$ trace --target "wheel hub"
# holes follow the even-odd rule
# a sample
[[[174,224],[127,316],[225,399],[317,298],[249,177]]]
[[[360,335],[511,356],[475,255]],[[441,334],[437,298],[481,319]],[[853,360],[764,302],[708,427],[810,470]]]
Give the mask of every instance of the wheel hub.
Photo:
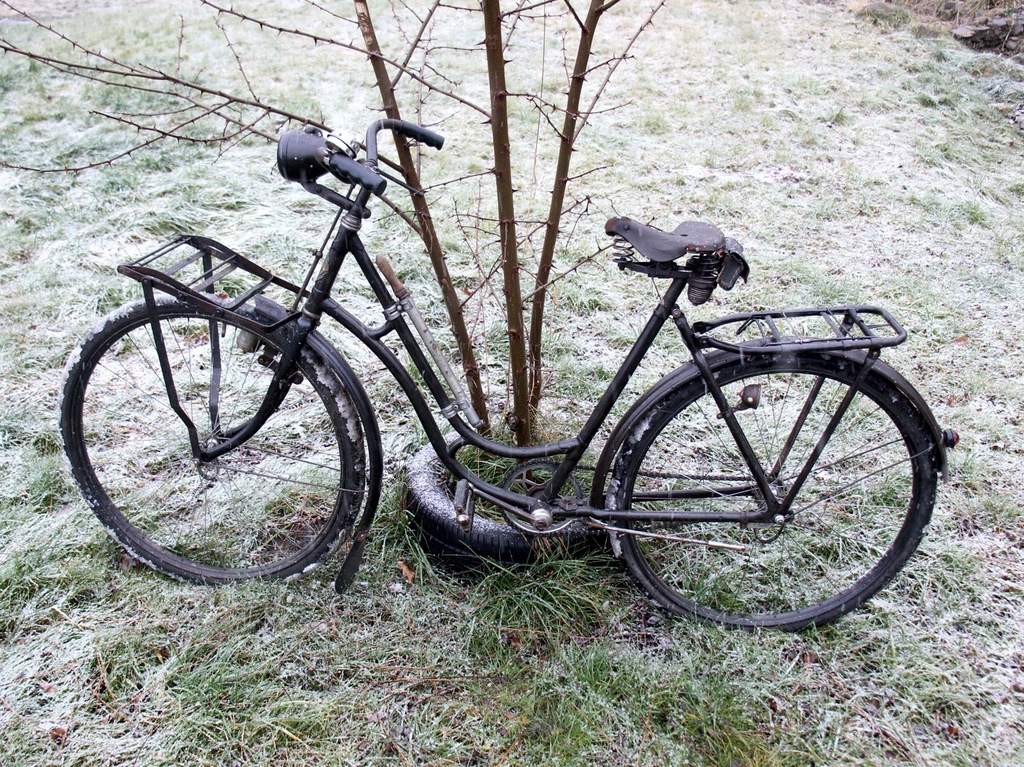
[[[205,462],[197,462],[197,473],[204,479],[211,481],[216,481],[219,477],[221,465],[218,459],[213,461]]]

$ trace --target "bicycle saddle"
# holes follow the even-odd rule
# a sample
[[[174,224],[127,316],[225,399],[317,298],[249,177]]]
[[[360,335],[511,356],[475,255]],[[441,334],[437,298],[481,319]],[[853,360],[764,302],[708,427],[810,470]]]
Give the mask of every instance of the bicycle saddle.
[[[673,261],[689,253],[707,254],[716,252],[725,247],[726,239],[723,233],[717,227],[710,224],[695,221],[683,222],[671,234],[624,217],[614,217],[607,220],[605,228],[607,234],[622,237],[640,254],[651,261],[658,262],[668,262]]]

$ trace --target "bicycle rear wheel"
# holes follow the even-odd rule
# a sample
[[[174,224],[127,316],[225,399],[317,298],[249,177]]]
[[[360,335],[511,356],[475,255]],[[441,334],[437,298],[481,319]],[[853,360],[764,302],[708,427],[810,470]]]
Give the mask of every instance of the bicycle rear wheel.
[[[101,321],[68,363],[61,417],[63,443],[75,479],[89,505],[112,536],[135,558],[170,576],[188,581],[217,582],[252,577],[293,577],[307,572],[337,545],[359,509],[363,495],[364,469],[362,432],[348,393],[332,367],[309,345],[304,349],[297,364],[299,375],[262,429],[243,445],[211,462],[194,460],[186,427],[171,407],[147,307],[141,302],[120,309]],[[266,394],[282,339],[277,334],[245,330],[234,321],[185,303],[163,300],[156,305],[169,369],[181,405],[198,430],[201,445],[213,441],[253,416]],[[270,322],[248,306],[237,310],[250,319]]]
[[[773,627],[790,630],[826,623],[864,603],[900,570],[917,546],[931,515],[937,485],[936,441],[912,397],[891,379],[872,371],[856,393],[796,496],[787,522],[759,525],[717,521],[630,522],[619,525],[630,531],[618,534],[626,567],[644,590],[670,611],[736,627]],[[715,514],[745,512],[756,514],[765,508],[763,497],[702,379],[689,379],[648,404],[619,457],[608,500],[608,508]],[[721,364],[715,375],[728,397],[739,391],[758,395],[758,405],[735,413],[779,500],[786,497],[860,370],[863,358],[806,354],[782,356],[753,355]]]

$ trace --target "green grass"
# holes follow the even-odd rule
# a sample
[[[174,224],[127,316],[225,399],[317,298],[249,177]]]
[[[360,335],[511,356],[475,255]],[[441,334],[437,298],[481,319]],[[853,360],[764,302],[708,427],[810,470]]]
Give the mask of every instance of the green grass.
[[[329,219],[330,209],[277,178],[271,144],[250,140],[220,157],[212,147],[167,143],[110,166],[71,175],[0,171],[6,194],[0,212],[0,736],[5,763],[24,765],[592,765],[1016,765],[1024,761],[1022,692],[1024,435],[1019,295],[1024,294],[1019,131],[1005,116],[1024,92],[1021,69],[939,38],[918,36],[912,22],[863,19],[832,3],[670,2],[608,87],[607,103],[622,107],[595,116],[577,152],[577,170],[605,167],[571,186],[587,210],[561,245],[554,272],[567,271],[605,242],[603,221],[628,214],[670,229],[681,220],[708,217],[745,245],[752,279],[691,312],[694,320],[753,308],[860,300],[884,304],[909,328],[910,341],[885,355],[922,391],[940,421],[963,435],[922,547],[898,578],[864,607],[829,628],[794,635],[735,632],[661,616],[609,558],[542,562],[527,568],[454,575],[421,554],[402,514],[401,465],[424,437],[390,380],[339,334],[379,411],[387,459],[384,501],[362,570],[346,596],[332,594],[339,557],[301,581],[208,588],[178,584],[127,562],[81,501],[60,455],[56,418],[65,359],[98,317],[139,294],[115,269],[184,229],[214,237],[297,280]],[[571,272],[549,296],[551,394],[544,404],[545,430],[556,436],[581,421],[643,322],[657,291],[643,278],[619,273],[603,255]],[[131,146],[139,137],[89,110],[160,111],[165,99],[112,92],[7,55],[0,58],[0,160],[35,166],[88,161]],[[227,24],[263,98],[326,120],[347,136],[358,135],[375,112],[365,60]],[[70,11],[47,19],[88,45],[174,67],[182,15],[187,21],[182,69],[244,89],[207,11],[177,2]],[[433,192],[456,285],[475,291],[482,273],[466,249],[479,247],[484,266],[494,262],[489,233],[459,229],[454,212],[491,209],[487,180],[471,179]],[[478,116],[428,100],[423,116],[449,138],[444,151],[425,158],[424,179],[431,183],[483,171],[488,127]],[[380,206],[365,234],[370,248],[387,251],[445,346],[450,343],[429,266],[414,238]],[[497,283],[466,304],[493,412],[505,404],[507,340],[494,314]],[[512,125],[523,208],[543,216],[553,155],[542,145],[532,183],[537,111],[518,107]],[[543,46],[527,29],[508,53],[523,89],[540,83],[525,65],[546,55],[549,91],[560,66],[560,44]],[[625,402],[682,362],[679,340],[666,335],[629,385]],[[468,94],[482,92],[471,54],[437,51]],[[47,52],[64,52],[50,35],[4,20],[0,35]],[[370,324],[381,317],[353,273],[345,272],[342,292]],[[479,42],[479,31],[450,25],[432,32],[458,50]],[[289,27],[323,19],[311,4],[287,5]],[[642,8],[616,5],[622,29],[635,29]]]

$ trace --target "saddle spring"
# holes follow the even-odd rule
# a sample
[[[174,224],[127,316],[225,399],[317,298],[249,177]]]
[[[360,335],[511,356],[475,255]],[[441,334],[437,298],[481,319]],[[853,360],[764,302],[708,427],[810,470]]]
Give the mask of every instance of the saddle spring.
[[[714,253],[710,254],[702,254],[691,258],[687,266],[691,273],[688,280],[687,297],[691,304],[698,306],[709,300],[718,283],[718,279],[722,264],[720,254]]]
[[[633,246],[623,237],[619,235],[613,235],[612,252],[613,260],[617,263],[630,262],[635,260],[635,251]]]

